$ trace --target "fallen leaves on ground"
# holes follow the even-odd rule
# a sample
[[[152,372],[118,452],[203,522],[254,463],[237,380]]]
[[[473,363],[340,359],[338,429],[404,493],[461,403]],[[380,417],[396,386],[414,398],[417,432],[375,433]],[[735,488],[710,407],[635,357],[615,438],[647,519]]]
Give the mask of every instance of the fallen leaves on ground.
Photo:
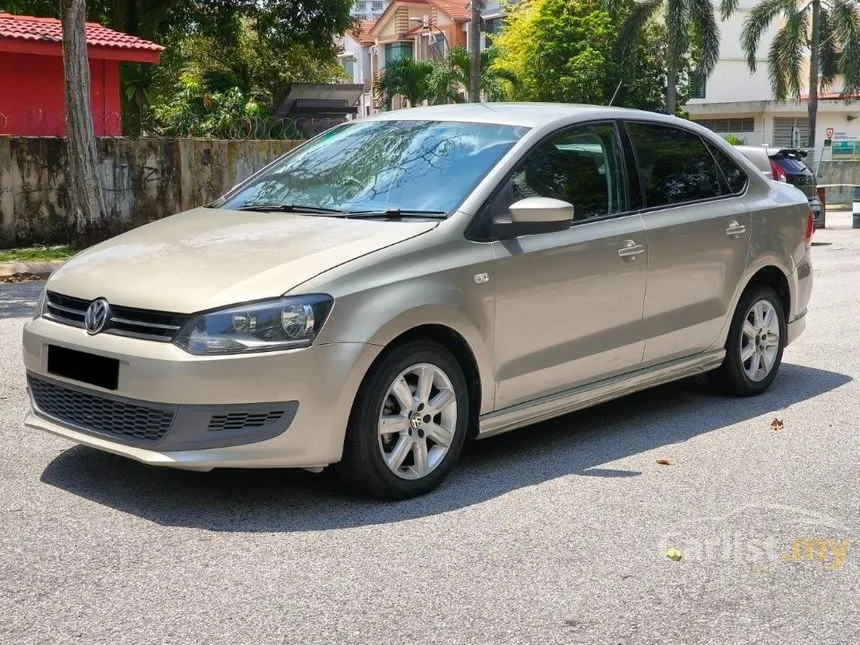
[[[656,462],[657,464],[667,466],[674,465],[672,464],[674,463],[667,459],[657,459]]]
[[[680,561],[683,556],[681,550],[674,547],[670,547],[666,552],[666,557],[674,561]]]
[[[773,431],[775,432],[783,429],[784,426],[783,419],[773,418],[770,425]]]

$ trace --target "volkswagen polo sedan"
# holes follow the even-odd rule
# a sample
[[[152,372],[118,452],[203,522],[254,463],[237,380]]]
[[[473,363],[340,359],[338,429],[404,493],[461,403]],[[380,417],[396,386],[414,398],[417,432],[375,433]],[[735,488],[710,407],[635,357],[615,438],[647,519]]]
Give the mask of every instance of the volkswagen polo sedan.
[[[433,490],[453,467],[466,440],[495,435],[658,384],[706,372],[719,390],[744,397],[765,391],[777,375],[784,347],[803,330],[812,283],[810,206],[800,191],[768,180],[721,138],[683,119],[630,110],[543,104],[473,104],[398,111],[340,125],[283,156],[213,203],[130,231],[78,254],[50,278],[22,338],[31,409],[25,425],[149,464],[204,471],[216,468],[334,468],[349,485],[380,498],[404,498]]]

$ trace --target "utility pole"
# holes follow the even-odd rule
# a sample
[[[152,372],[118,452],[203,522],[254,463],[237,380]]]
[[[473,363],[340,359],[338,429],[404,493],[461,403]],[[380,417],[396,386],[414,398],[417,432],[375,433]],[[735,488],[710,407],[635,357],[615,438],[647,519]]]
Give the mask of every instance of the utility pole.
[[[469,102],[480,102],[481,98],[481,89],[480,85],[481,71],[481,50],[480,45],[481,23],[481,16],[480,12],[482,0],[471,0],[471,16],[469,29],[470,51],[471,55],[470,60],[470,75]]]

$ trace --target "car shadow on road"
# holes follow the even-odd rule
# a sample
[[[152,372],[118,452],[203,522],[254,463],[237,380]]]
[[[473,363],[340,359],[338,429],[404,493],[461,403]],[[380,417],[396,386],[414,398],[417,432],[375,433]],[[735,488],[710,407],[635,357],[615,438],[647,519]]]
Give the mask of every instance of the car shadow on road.
[[[780,410],[834,389],[852,380],[847,375],[785,363],[770,392],[746,400],[713,395],[703,378],[691,379],[653,389],[504,435],[470,444],[452,473],[438,490],[420,498],[394,503],[383,503],[361,497],[345,488],[332,474],[315,475],[301,470],[217,470],[207,473],[194,473],[142,465],[134,461],[81,446],[66,449],[45,468],[41,481],[97,503],[167,526],[199,528],[216,531],[247,532],[311,531],[389,523],[438,514],[484,502],[515,490],[567,476],[635,478],[640,472],[602,467],[608,463]]]

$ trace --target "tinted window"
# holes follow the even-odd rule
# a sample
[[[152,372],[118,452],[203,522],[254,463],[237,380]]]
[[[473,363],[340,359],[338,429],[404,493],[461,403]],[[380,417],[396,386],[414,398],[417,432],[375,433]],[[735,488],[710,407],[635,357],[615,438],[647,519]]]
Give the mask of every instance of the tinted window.
[[[265,172],[214,205],[223,208],[232,208],[289,204],[331,208],[348,211],[385,209],[428,210],[450,213],[464,200],[475,186],[524,133],[526,129],[500,125],[433,121],[405,120],[401,121],[361,121],[339,127],[326,133],[275,163]]]
[[[573,128],[551,138],[529,152],[512,175],[509,194],[506,200],[505,208],[515,201],[532,196],[550,197],[571,203],[574,207],[574,221],[628,211],[622,171],[622,159],[614,126],[607,123]]]
[[[727,155],[721,150],[714,146],[710,146],[711,150],[724,179],[730,193],[735,194],[741,193],[745,189],[747,182],[747,177],[743,170]]]
[[[713,158],[701,139],[695,134],[671,127],[651,124],[630,123],[628,127],[635,149],[644,195],[646,208],[711,198],[722,194],[718,171]]]

